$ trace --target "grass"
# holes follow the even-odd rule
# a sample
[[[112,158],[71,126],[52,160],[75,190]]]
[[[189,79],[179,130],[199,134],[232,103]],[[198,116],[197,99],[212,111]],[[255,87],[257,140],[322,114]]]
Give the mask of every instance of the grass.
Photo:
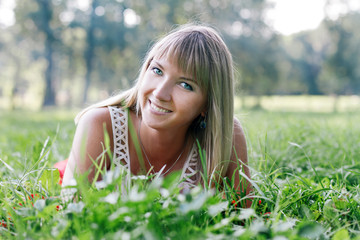
[[[174,174],[165,179],[159,178],[151,182],[144,176],[133,179],[131,190],[126,196],[121,195],[121,173],[114,170],[107,173],[101,186],[88,184],[79,178],[76,189],[82,196],[78,201],[63,203],[59,197],[60,191],[57,172],[52,170],[52,165],[56,162],[65,159],[69,152],[74,131],[73,119],[74,113],[49,111],[40,113],[6,112],[0,113],[0,179],[1,239],[201,239],[330,239],[335,240],[360,239],[360,164],[358,158],[360,154],[359,138],[360,132],[360,113],[329,113],[245,111],[238,115],[242,122],[247,136],[250,166],[254,185],[254,199],[251,209],[243,209],[240,202],[234,204],[232,197],[201,188],[196,188],[187,194],[180,194],[175,183],[179,174]]]
[[[288,96],[284,95],[274,95],[270,96],[262,96],[261,98],[253,96],[246,96],[242,98],[239,97],[235,99],[235,105],[238,109],[243,108],[253,108],[260,107],[266,110],[275,111],[300,112],[313,112],[315,113],[320,112],[325,113],[329,113],[337,111],[340,112],[344,112],[359,111],[360,107],[360,97],[356,95],[350,96],[331,96],[321,95],[317,96],[301,95],[292,95]]]

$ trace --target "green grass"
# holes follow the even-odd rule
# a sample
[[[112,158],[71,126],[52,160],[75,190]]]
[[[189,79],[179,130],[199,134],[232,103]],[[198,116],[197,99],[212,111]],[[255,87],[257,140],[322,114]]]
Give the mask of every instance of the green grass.
[[[247,136],[250,164],[254,186],[254,199],[251,209],[242,209],[241,206],[234,207],[230,196],[223,199],[223,194],[197,188],[185,195],[180,194],[175,184],[178,174],[171,175],[164,180],[160,178],[151,182],[143,178],[134,179],[130,194],[123,197],[120,193],[122,177],[114,170],[107,174],[101,189],[78,179],[77,191],[81,193],[81,198],[74,202],[63,203],[59,197],[60,191],[57,172],[51,170],[52,164],[66,158],[69,152],[75,128],[73,121],[74,113],[50,111],[40,113],[0,112],[0,179],[1,185],[0,198],[1,216],[0,239],[207,239],[324,239],[343,240],[352,238],[359,239],[360,229],[360,164],[358,158],[360,154],[360,113],[286,113],[258,111],[244,111],[238,115],[242,122]]]
[[[352,112],[360,110],[360,97],[356,95],[350,96],[332,96],[320,95],[316,96],[312,95],[289,95],[291,96],[283,95],[273,95],[271,96],[263,96],[260,98],[253,96],[249,96],[239,97],[235,98],[235,106],[237,109],[244,108],[256,108],[260,107],[266,110],[275,111],[300,112],[315,112],[330,113],[335,111],[340,112]]]

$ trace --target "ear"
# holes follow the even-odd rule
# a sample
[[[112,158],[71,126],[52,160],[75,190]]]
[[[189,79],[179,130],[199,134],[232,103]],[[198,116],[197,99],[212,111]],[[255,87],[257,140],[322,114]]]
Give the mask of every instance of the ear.
[[[204,117],[206,116],[206,111],[205,110],[201,112],[201,116]]]

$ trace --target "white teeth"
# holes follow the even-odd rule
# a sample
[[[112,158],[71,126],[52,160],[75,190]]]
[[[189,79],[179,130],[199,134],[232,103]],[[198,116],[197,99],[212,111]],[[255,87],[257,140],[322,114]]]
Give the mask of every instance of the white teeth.
[[[164,113],[168,113],[171,112],[171,111],[164,109],[158,107],[153,104],[150,104],[151,108],[156,111]]]

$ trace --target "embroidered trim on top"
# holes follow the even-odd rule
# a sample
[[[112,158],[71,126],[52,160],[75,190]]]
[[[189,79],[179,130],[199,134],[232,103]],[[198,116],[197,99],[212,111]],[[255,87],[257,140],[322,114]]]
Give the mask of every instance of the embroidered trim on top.
[[[115,166],[121,165],[130,170],[130,160],[128,142],[128,123],[127,112],[120,107],[108,106],[111,116],[113,134],[114,144],[114,154],[113,159]]]
[[[179,187],[185,189],[189,189],[195,187],[199,182],[200,178],[200,174],[198,170],[199,169],[199,156],[196,144],[194,143],[191,150],[188,158],[184,165],[182,174],[180,179],[183,180],[179,185]]]

